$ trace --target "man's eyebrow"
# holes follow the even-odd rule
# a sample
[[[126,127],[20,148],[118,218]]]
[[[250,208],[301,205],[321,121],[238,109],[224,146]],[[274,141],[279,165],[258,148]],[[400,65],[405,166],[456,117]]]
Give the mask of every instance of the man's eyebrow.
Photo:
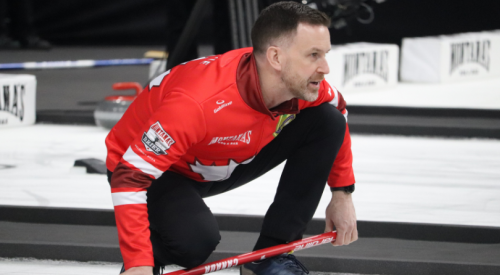
[[[316,47],[314,47],[309,50],[311,51],[316,51],[323,52],[327,52],[331,49],[329,49],[326,51]]]

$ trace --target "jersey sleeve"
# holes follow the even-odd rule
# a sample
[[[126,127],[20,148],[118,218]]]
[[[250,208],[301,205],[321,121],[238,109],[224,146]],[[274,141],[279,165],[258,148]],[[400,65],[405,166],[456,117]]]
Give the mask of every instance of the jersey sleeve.
[[[323,81],[327,90],[333,94],[333,99],[328,102],[336,107],[344,116],[346,120],[346,129],[343,143],[340,148],[331,170],[328,179],[328,185],[331,187],[339,187],[348,186],[354,184],[355,182],[354,174],[352,165],[353,161],[351,146],[351,139],[349,130],[348,119],[348,112],[346,108],[346,103],[342,95],[336,88],[331,86],[325,81]]]
[[[342,187],[352,185],[355,183],[355,179],[353,170],[352,166],[353,158],[351,148],[351,141],[348,124],[347,124],[343,143],[340,148],[331,170],[328,179],[328,185],[331,187]]]
[[[159,178],[171,165],[179,160],[189,148],[204,138],[206,131],[205,121],[201,107],[195,101],[185,94],[180,92],[171,92],[165,97],[160,106],[153,114],[129,146],[113,173],[111,180],[111,189],[120,247],[126,269],[136,266],[154,266],[152,247],[150,240],[150,236],[146,197],[146,193],[153,180]]]
[[[325,102],[328,102],[338,109],[344,116],[346,120],[346,128],[344,140],[335,160],[329,175],[327,183],[331,187],[339,187],[348,186],[354,184],[355,180],[352,166],[353,158],[351,148],[351,141],[348,124],[348,112],[346,108],[346,103],[341,93],[336,88],[332,86],[324,79],[321,84],[317,101],[311,102],[305,102],[307,107],[317,106]]]

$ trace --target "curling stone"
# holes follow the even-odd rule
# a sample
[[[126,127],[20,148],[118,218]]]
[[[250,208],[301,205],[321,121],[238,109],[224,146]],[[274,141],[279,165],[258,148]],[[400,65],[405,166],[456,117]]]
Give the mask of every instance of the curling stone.
[[[102,101],[98,105],[94,112],[94,117],[96,125],[109,129],[111,129],[121,118],[127,109],[133,101],[139,94],[143,88],[139,83],[135,82],[120,82],[112,85],[113,90],[124,90],[135,89],[135,95],[118,95],[108,96]]]

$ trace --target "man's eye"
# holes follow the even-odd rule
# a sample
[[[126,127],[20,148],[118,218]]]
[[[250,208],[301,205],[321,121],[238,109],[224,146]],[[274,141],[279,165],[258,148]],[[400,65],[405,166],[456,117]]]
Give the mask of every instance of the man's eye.
[[[312,53],[311,56],[313,57],[317,57],[318,55],[318,53]]]

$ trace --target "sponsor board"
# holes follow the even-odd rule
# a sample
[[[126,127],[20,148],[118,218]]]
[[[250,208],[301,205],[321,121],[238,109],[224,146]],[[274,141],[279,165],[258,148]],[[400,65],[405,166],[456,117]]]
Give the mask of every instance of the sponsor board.
[[[7,85],[2,85],[0,105],[0,110],[3,112],[8,112],[21,121],[23,121],[24,117],[24,111],[25,107],[24,101],[26,93],[26,84],[16,84],[12,85],[6,84]],[[3,123],[0,120],[0,124],[7,124],[7,122]]]
[[[0,74],[0,127],[5,127],[20,125],[27,125],[35,123],[35,94],[36,80],[34,76],[28,75],[16,75]]]
[[[460,80],[467,80],[493,76],[500,76],[500,33],[493,31],[484,31],[486,32],[465,33],[450,35],[415,38],[403,38],[402,48],[401,79],[404,81],[415,82],[450,82]]]
[[[398,45],[369,43],[353,43],[340,46],[332,46],[331,50],[326,57],[331,72],[324,76],[328,83],[343,91],[350,90],[356,90],[368,88],[381,88],[396,85],[398,76],[399,62],[399,49]]]
[[[490,56],[491,42],[488,38],[484,40],[477,40],[463,41],[450,44],[450,50],[449,73],[451,77],[455,76],[456,77],[471,75],[489,74],[490,68]]]
[[[142,141],[147,151],[153,152],[157,155],[167,155],[166,149],[167,151],[176,141],[166,132],[158,121],[150,126],[149,130],[142,135]]]
[[[388,79],[388,71],[389,65],[388,61],[389,57],[389,51],[385,50],[380,51],[362,52],[347,54],[344,55],[344,68],[342,85],[346,86],[352,81],[354,86],[358,86],[375,85],[376,81],[374,80],[362,81],[356,81],[356,78],[363,75],[370,74],[374,76],[378,76],[382,82],[387,83]]]

